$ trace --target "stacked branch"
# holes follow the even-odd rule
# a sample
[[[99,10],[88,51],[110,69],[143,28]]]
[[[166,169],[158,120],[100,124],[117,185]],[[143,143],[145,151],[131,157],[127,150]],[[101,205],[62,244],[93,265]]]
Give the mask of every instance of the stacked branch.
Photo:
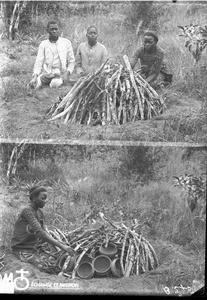
[[[13,149],[8,163],[7,173],[7,177],[10,181],[10,177],[16,173],[18,161],[22,156],[26,147],[26,140],[23,139],[20,143],[15,145]]]
[[[50,120],[62,119],[66,123],[92,125],[99,120],[101,125],[112,124],[124,124],[128,122],[134,122],[138,120],[147,120],[162,113],[164,105],[162,99],[157,93],[140,75],[133,72],[128,58],[125,54],[124,59],[126,67],[121,64],[111,64],[107,61],[93,74],[79,79],[76,83],[63,99],[59,100],[56,104],[51,107],[50,112],[51,116]]]
[[[109,242],[115,244],[118,250],[117,255],[120,260],[121,272],[121,277],[128,277],[132,275],[139,275],[145,272],[149,271],[158,267],[158,260],[155,251],[149,241],[148,241],[140,234],[136,232],[135,228],[130,228],[122,223],[115,223],[105,217],[103,213],[99,213],[99,215],[103,221],[98,228],[93,228],[86,226],[82,226],[72,231],[65,233],[58,229],[50,230],[50,234],[55,238],[71,246],[78,258],[72,271],[71,272],[71,277],[74,278],[77,276],[77,270],[84,255],[93,258],[93,254],[98,250],[101,245],[105,245],[106,248]],[[67,269],[67,261],[63,268]]]

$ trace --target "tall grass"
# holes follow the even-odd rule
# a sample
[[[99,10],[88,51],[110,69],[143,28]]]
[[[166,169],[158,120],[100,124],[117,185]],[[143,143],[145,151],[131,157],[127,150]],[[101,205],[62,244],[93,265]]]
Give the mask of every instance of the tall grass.
[[[48,159],[40,158],[33,158],[27,165],[27,173],[20,168],[16,175],[16,180],[13,182],[17,192],[24,191],[24,195],[28,192],[28,188],[33,183],[38,181],[48,187],[48,197],[49,201],[45,209],[45,213],[48,225],[56,225],[64,229],[83,218],[86,213],[92,212],[103,211],[107,216],[113,220],[127,222],[133,218],[137,218],[140,223],[149,222],[144,228],[146,235],[155,238],[160,238],[183,245],[187,245],[192,242],[201,250],[204,242],[204,234],[203,221],[196,220],[197,224],[196,230],[188,226],[192,224],[192,215],[187,204],[187,199],[188,195],[181,189],[174,187],[173,180],[173,176],[178,176],[182,174],[189,173],[199,177],[205,171],[202,162],[205,157],[205,153],[199,152],[195,154],[187,160],[183,158],[184,152],[179,150],[162,150],[160,153],[154,152],[154,178],[147,182],[142,180],[142,174],[139,168],[133,168],[128,165],[129,176],[125,176],[119,171],[121,157],[123,162],[123,152],[127,156],[128,153],[118,150],[107,150],[101,158],[98,150],[89,157],[78,161],[68,157],[67,161],[61,159],[61,156],[52,162]],[[7,243],[9,242],[6,236],[10,237],[11,233],[5,233],[4,237]],[[201,208],[198,208],[193,217],[198,216]],[[16,210],[15,203],[15,199],[13,199],[12,205]],[[25,195],[22,202],[27,203]],[[7,222],[7,215],[2,222]]]
[[[102,212],[111,220],[123,222],[130,226],[132,218],[136,218],[141,225],[140,230],[141,234],[151,242],[158,256],[160,267],[157,272],[159,278],[153,274],[153,281],[158,279],[158,285],[174,288],[174,286],[191,286],[194,279],[202,283],[204,278],[205,219],[200,218],[200,206],[192,213],[187,204],[188,196],[183,190],[173,185],[172,177],[186,173],[190,173],[199,176],[205,171],[205,153],[201,151],[190,152],[186,150],[165,148],[160,150],[154,149],[153,162],[154,176],[150,181],[143,180],[143,175],[138,166],[133,168],[128,159],[129,152],[118,149],[101,151],[88,149],[92,154],[84,156],[80,159],[75,159],[69,152],[66,160],[61,155],[53,157],[53,160],[33,156],[30,160],[25,160],[27,167],[26,174],[20,167],[10,188],[10,207],[2,213],[2,234],[1,243],[9,248],[14,224],[17,214],[21,209],[21,205],[26,205],[28,201],[28,188],[33,184],[39,182],[47,187],[49,201],[43,209],[48,227],[56,226],[66,231],[78,226],[86,215],[93,212],[92,218],[96,219],[98,210]],[[128,176],[124,176],[124,172],[120,172],[120,168],[124,165],[124,154],[128,169]],[[136,153],[132,151],[131,155],[136,157]],[[147,156],[142,163],[147,163]]]
[[[157,2],[154,7],[158,16],[156,20],[149,20],[151,30],[156,22],[156,28],[159,36],[159,40],[158,44],[165,50],[167,63],[173,75],[173,82],[168,96],[173,98],[170,94],[174,93],[178,99],[184,94],[185,98],[190,97],[203,102],[203,109],[195,114],[191,113],[189,117],[172,116],[172,120],[168,120],[162,131],[156,134],[156,138],[166,141],[173,141],[200,142],[205,141],[205,121],[206,99],[207,91],[205,83],[207,78],[207,71],[205,65],[207,55],[205,50],[199,63],[194,64],[194,60],[191,54],[185,47],[185,42],[184,38],[179,36],[180,32],[177,26],[182,25],[188,25],[192,22],[204,26],[206,13],[205,6],[194,3],[178,3],[174,5],[171,3],[161,2]],[[86,41],[86,30],[89,25],[93,24],[99,29],[99,41],[107,47],[110,59],[114,62],[122,62],[123,55],[126,54],[131,58],[134,50],[143,42],[137,31],[138,26],[141,32],[147,28],[140,25],[144,16],[137,16],[136,24],[131,21],[131,4],[127,7],[122,5],[124,3],[114,3],[109,11],[99,9],[90,13],[88,12],[81,15],[73,14],[68,15],[67,11],[62,10],[60,14],[59,19],[62,36],[70,39],[75,53],[79,44]],[[46,25],[54,16],[43,13],[36,18],[31,19],[30,33],[26,32],[30,37],[26,44],[24,40],[21,42],[22,52],[18,54],[20,58],[19,60],[14,59],[3,72],[3,76],[11,76],[4,88],[5,91],[3,97],[6,102],[13,102],[24,94],[27,99],[26,86],[31,77],[34,61],[37,50],[37,37],[43,36],[46,32]],[[126,138],[131,138],[129,133]],[[19,42],[16,47],[20,47]]]
[[[204,75],[202,70],[206,60],[206,50],[204,51],[202,59],[197,65],[194,65],[194,61],[192,56],[184,46],[185,42],[183,37],[179,37],[180,32],[178,26],[190,25],[190,23],[197,24],[204,26],[206,21],[206,9],[204,4],[194,3],[179,3],[173,6],[173,3],[159,2],[152,4],[158,17],[153,20],[148,20],[150,30],[155,24],[159,35],[159,45],[165,50],[168,63],[174,76],[174,87],[185,92],[194,92],[198,94],[197,91],[201,93],[205,86],[200,78]],[[85,13],[80,16],[75,13],[70,15],[67,9],[60,10],[59,14],[59,19],[62,36],[71,39],[75,53],[80,42],[86,41],[86,30],[88,26],[93,24],[99,29],[99,40],[107,47],[109,55],[113,60],[121,60],[124,53],[130,57],[140,41],[137,35],[136,28],[145,17],[141,15],[137,17],[137,24],[133,23],[131,19],[133,14],[131,3],[127,7],[122,3],[111,4],[111,10],[106,11],[104,7],[94,11]],[[46,27],[47,23],[52,17],[58,19],[58,16],[48,15],[44,13],[32,19],[31,18],[30,33],[30,38],[27,42],[32,45],[37,36],[43,36],[46,32]],[[141,31],[149,28],[140,27]],[[28,73],[31,72],[31,65],[28,69]],[[28,62],[32,60],[28,56]],[[16,66],[18,69],[18,61]]]

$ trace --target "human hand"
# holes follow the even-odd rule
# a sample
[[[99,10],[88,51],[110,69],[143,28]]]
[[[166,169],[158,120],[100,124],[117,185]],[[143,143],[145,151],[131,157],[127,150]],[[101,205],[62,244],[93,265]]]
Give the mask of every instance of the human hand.
[[[63,83],[66,83],[68,80],[68,76],[69,78],[70,72],[68,71],[66,71],[62,76]]]
[[[34,76],[31,81],[30,81],[28,85],[29,85],[29,87],[34,89],[37,82],[37,76]]]
[[[144,73],[148,71],[148,66],[146,65],[142,65],[141,68],[141,72],[143,72]]]
[[[66,245],[62,245],[62,249],[67,252],[70,254],[68,255],[74,256],[74,254],[75,254],[73,250],[70,246]]]
[[[81,77],[82,76],[86,76],[87,74],[86,70],[85,72],[81,67],[79,68],[77,68],[76,71],[76,75]]]
[[[83,77],[88,75],[89,74],[85,71],[81,71],[83,72],[80,72],[80,76],[82,76]]]

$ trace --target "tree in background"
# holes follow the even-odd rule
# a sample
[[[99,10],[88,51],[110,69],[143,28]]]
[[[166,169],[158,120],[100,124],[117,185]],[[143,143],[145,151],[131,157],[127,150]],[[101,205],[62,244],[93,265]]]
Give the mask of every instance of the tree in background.
[[[150,29],[150,27],[153,27],[153,29],[157,29],[158,25],[157,19],[158,15],[158,7],[156,2],[154,1],[131,1],[131,7],[129,11],[127,19],[136,30],[138,25],[138,27],[140,27],[139,25],[141,22],[143,30],[144,29]],[[142,31],[141,29],[140,32]]]
[[[18,31],[19,29],[19,25],[21,20],[21,16],[28,4],[28,1],[7,1],[9,2],[4,2],[2,7],[3,15],[4,22],[7,30],[9,39],[15,39],[15,35]]]
[[[64,2],[60,4],[59,1],[51,1],[53,2],[45,1],[22,1],[19,0],[15,1],[5,1],[1,3],[1,13],[3,21],[5,25],[8,37],[10,40],[14,40],[18,33],[27,31],[32,24],[33,19],[34,20],[38,21],[38,16],[44,13],[49,16],[52,15],[53,18],[58,18],[58,15],[61,10],[61,6],[65,10]]]

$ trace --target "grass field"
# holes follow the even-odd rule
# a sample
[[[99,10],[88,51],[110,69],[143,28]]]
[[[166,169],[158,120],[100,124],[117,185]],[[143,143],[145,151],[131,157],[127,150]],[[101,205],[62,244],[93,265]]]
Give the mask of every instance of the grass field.
[[[43,147],[30,145],[18,162],[15,175],[11,177],[12,186],[4,181],[1,196],[4,206],[4,211],[2,215],[2,244],[9,248],[14,223],[18,212],[28,201],[28,187],[36,183],[44,184],[47,188],[49,201],[44,209],[47,227],[54,225],[64,230],[78,225],[80,221],[88,213],[93,212],[96,220],[96,212],[101,211],[110,219],[114,221],[122,221],[128,225],[133,218],[137,218],[139,222],[144,224],[141,228],[142,235],[151,241],[158,255],[160,265],[159,269],[162,275],[159,279],[159,284],[163,284],[171,289],[176,285],[191,286],[193,281],[204,282],[204,267],[205,239],[205,213],[201,213],[203,207],[201,203],[192,213],[187,205],[188,195],[182,188],[174,187],[173,176],[179,176],[186,173],[204,177],[206,154],[202,149],[190,153],[188,149],[146,148],[134,147],[114,148],[105,147],[63,148],[51,148],[51,158],[48,147],[47,152]],[[5,171],[8,163],[9,148],[4,147],[3,153],[8,153],[3,156]],[[4,170],[1,177],[6,179]]]
[[[175,296],[175,286],[194,287],[194,291],[205,284],[205,241],[206,227],[205,198],[192,212],[188,206],[189,194],[181,188],[174,186],[173,177],[192,173],[195,177],[205,176],[206,168],[206,149],[155,147],[62,146],[33,144],[28,145],[21,156],[11,168],[10,178],[6,177],[9,161],[14,145],[1,146],[0,192],[1,226],[0,246],[4,245],[8,251],[16,215],[28,201],[28,190],[33,184],[40,183],[47,187],[49,201],[44,209],[47,226],[55,225],[63,230],[77,225],[86,214],[93,211],[95,219],[97,211],[102,211],[109,219],[129,224],[134,217],[142,224],[141,232],[152,244],[158,256],[160,268],[143,277],[113,282],[110,278],[99,282],[88,281],[85,285],[92,286],[95,292],[109,286],[112,292],[118,289],[125,292],[142,289],[142,284],[157,286],[165,295],[168,291]],[[55,17],[52,13],[48,16],[45,12],[32,19],[32,24],[18,39],[12,43],[2,36],[1,50],[10,58],[1,73],[4,92],[0,104],[2,108],[1,137],[16,138],[58,139],[67,138],[83,139],[188,142],[206,142],[206,83],[205,63],[207,56],[205,50],[199,63],[195,65],[192,56],[185,47],[183,38],[179,36],[178,25],[188,25],[192,22],[204,26],[206,19],[206,8],[198,3],[186,3],[175,6],[171,3],[163,2],[157,4],[155,12],[159,16],[154,24],[160,37],[159,44],[166,52],[166,56],[174,76],[173,85],[165,90],[167,108],[160,120],[152,120],[148,122],[138,122],[124,126],[99,126],[95,128],[80,126],[67,126],[58,122],[49,123],[44,118],[44,114],[58,96],[67,92],[67,87],[57,90],[44,89],[29,95],[26,86],[32,76],[32,70],[41,36],[45,33],[45,26],[48,20]],[[99,29],[99,41],[106,45],[111,59],[117,62],[122,62],[122,57],[125,53],[130,57],[140,40],[137,36],[137,29],[140,21],[135,14],[132,22],[133,12],[130,5],[126,6],[121,3],[113,3],[109,11],[100,4],[97,9],[79,14],[74,12],[67,15],[65,10],[61,11],[59,18],[63,36],[71,39],[75,51],[79,43],[85,40],[86,27],[94,23]],[[20,268],[18,262],[8,256],[5,268],[7,272]],[[31,280],[37,278],[41,280],[43,275],[31,269]],[[52,278],[44,276],[45,281],[61,282],[62,278]],[[152,21],[149,25],[149,29],[154,29]],[[24,40],[26,34],[31,36]]]

